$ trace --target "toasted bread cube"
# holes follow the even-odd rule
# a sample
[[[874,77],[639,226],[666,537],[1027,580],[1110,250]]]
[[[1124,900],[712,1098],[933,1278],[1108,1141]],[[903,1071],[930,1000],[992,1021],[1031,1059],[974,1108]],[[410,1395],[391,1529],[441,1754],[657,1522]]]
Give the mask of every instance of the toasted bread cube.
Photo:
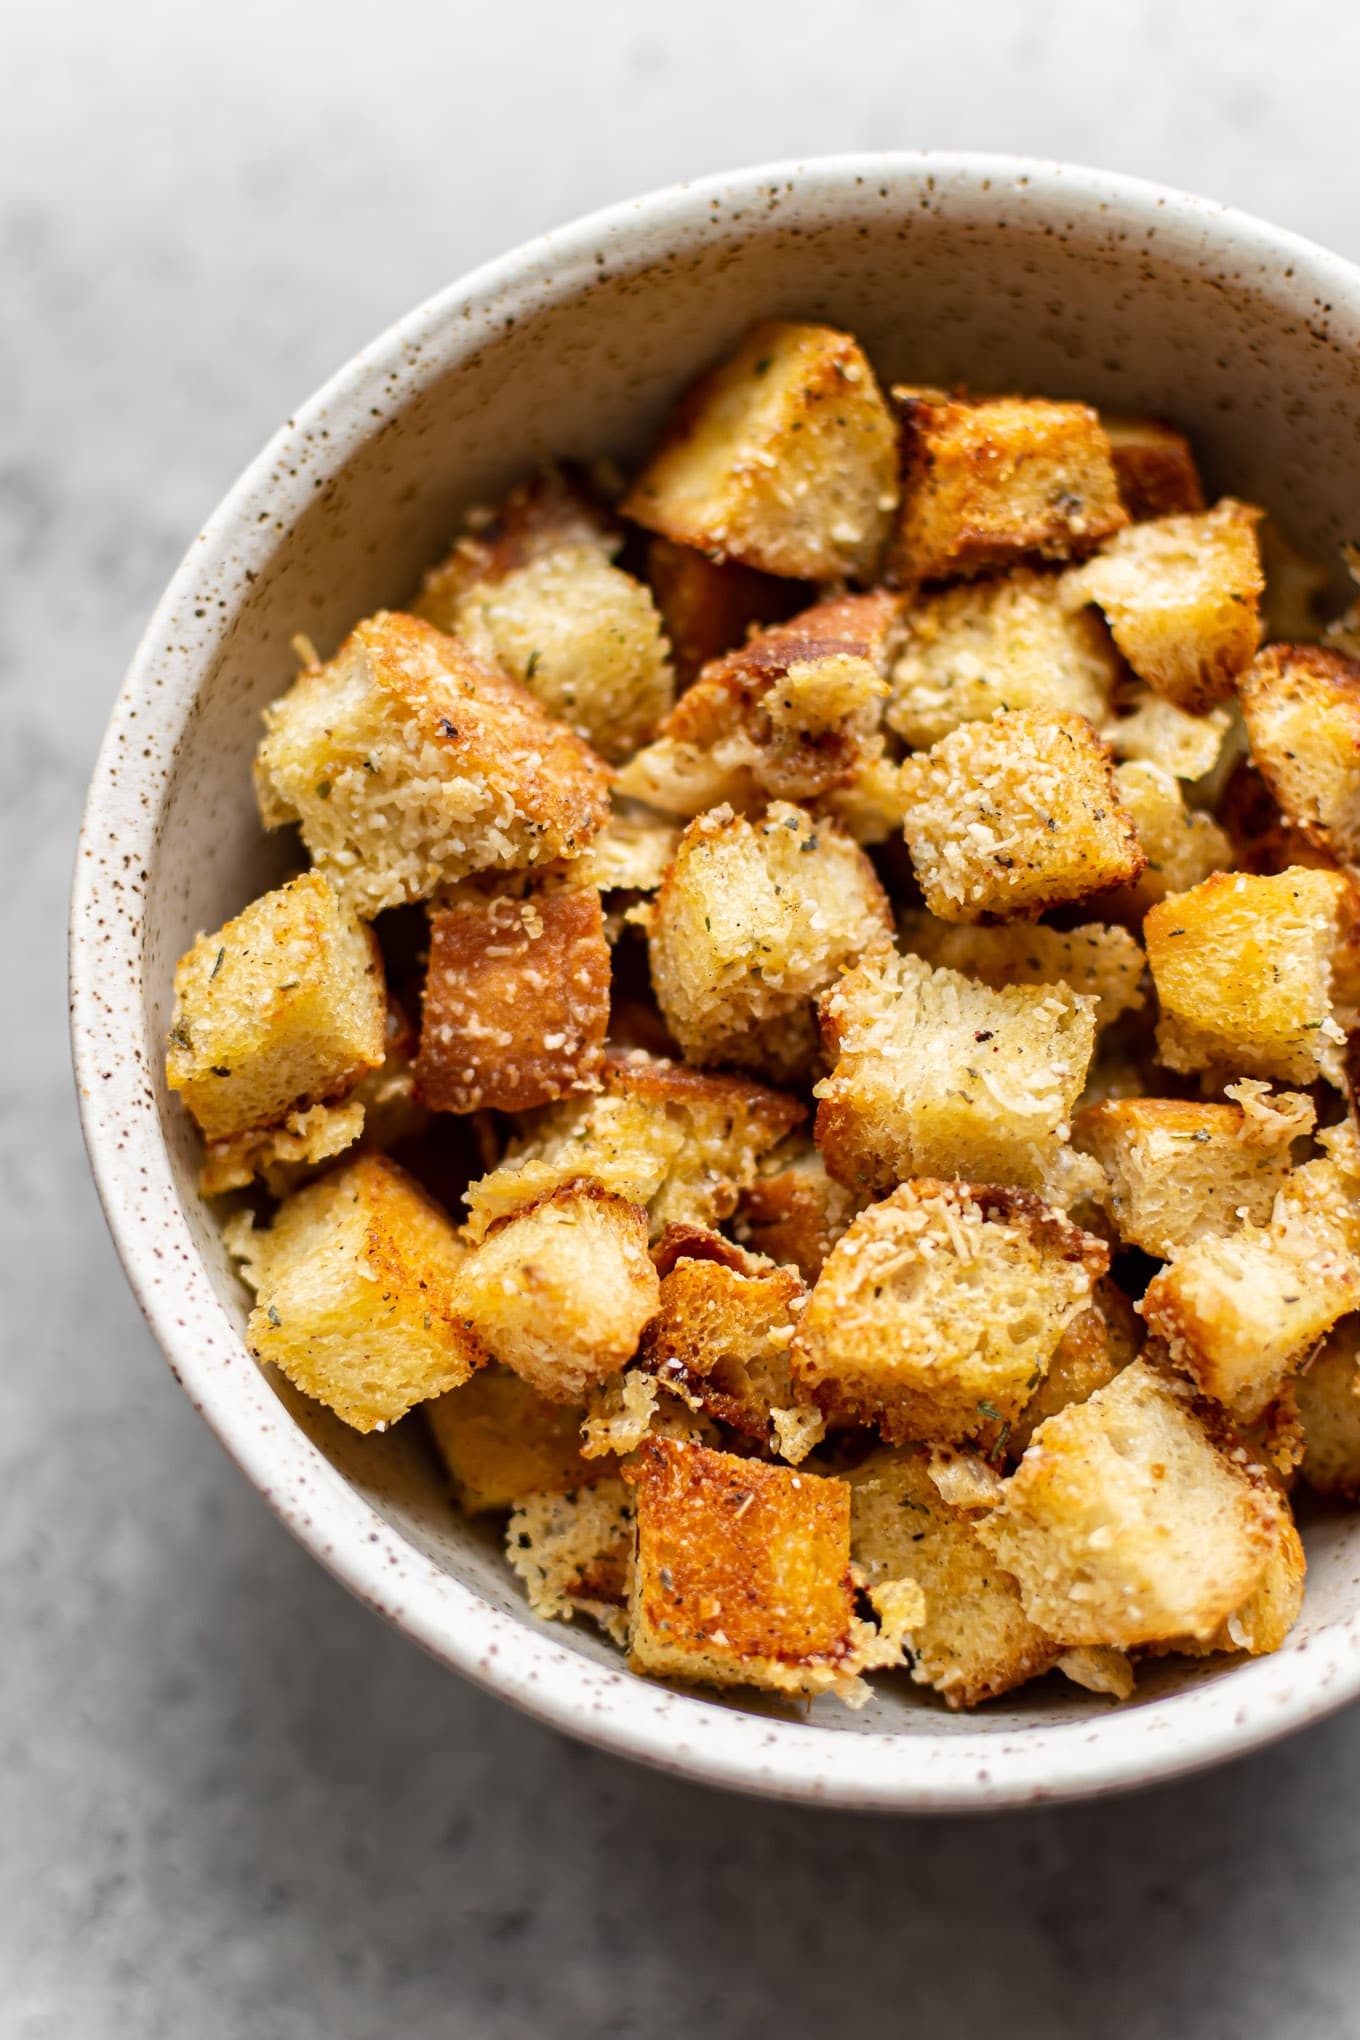
[[[947,1502],[932,1479],[928,1452],[879,1449],[850,1473],[852,1555],[871,1584],[880,1578],[911,1577],[924,1590],[926,1619],[907,1636],[912,1679],[941,1693],[951,1708],[969,1708],[1010,1691],[1054,1666],[1059,1648],[1025,1616],[1016,1582],[995,1560],[976,1535],[976,1513]]]
[[[1238,684],[1255,762],[1287,819],[1343,863],[1360,864],[1360,663],[1317,645],[1271,645],[1261,652]]]
[[[741,1195],[735,1221],[736,1236],[756,1252],[779,1263],[795,1266],[807,1284],[814,1283],[831,1249],[866,1202],[864,1195],[836,1181],[827,1170],[821,1152],[805,1136],[793,1136],[762,1159],[754,1182]]]
[[[979,1519],[976,1535],[1017,1580],[1027,1616],[1060,1643],[1130,1648],[1187,1637],[1206,1639],[1256,1590],[1279,1534],[1282,1509],[1267,1485],[1229,1457],[1190,1389],[1139,1359],[1085,1401],[1068,1407],[1042,1424],[995,1508]]]
[[[588,1614],[620,1645],[626,1644],[628,1588],[632,1562],[634,1497],[622,1478],[609,1476],[561,1493],[552,1488],[520,1498],[507,1524],[505,1544],[507,1559],[524,1586],[531,1611],[540,1618],[571,1621],[577,1612]]]
[[[896,437],[893,421],[865,355],[851,336],[826,326],[766,320],[752,328],[733,355],[698,380],[681,401],[657,450],[622,507],[625,515],[664,537],[772,574],[808,580],[871,579],[897,502]]]
[[[199,1194],[206,1199],[248,1186],[259,1176],[274,1195],[282,1197],[313,1169],[352,1147],[363,1134],[365,1120],[364,1105],[351,1098],[336,1104],[319,1104],[290,1114],[272,1126],[250,1129],[208,1143],[198,1181]]]
[[[1312,1130],[1316,1115],[1312,1100],[1300,1094],[1283,1093],[1273,1100],[1266,1084],[1246,1079],[1229,1093],[1243,1102],[1223,1104],[1133,1096],[1086,1106],[1073,1119],[1075,1145],[1097,1157],[1108,1179],[1113,1213],[1121,1240],[1163,1260],[1202,1237],[1233,1232],[1244,1217],[1259,1226],[1268,1222],[1276,1195],[1289,1177],[1293,1142]]]
[[[734,816],[722,807],[690,823],[655,902],[649,934],[652,981],[664,1020],[689,1061],[756,1068],[784,1082],[815,1067],[817,1042],[815,997],[865,951],[891,944],[893,916],[867,855],[835,826],[787,803],[773,802],[757,822]]]
[[[1060,1410],[1085,1400],[1115,1379],[1119,1372],[1136,1358],[1142,1343],[1143,1327],[1128,1300],[1108,1275],[1095,1285],[1093,1303],[1070,1321],[1039,1384],[1012,1423],[987,1428],[978,1434],[977,1448],[986,1452],[990,1464],[1005,1458],[1018,1464],[1041,1424]]]
[[[954,1441],[975,1436],[987,1421],[1014,1421],[1046,1370],[1069,1322],[1090,1303],[1093,1281],[1108,1268],[1108,1248],[1026,1191],[921,1179],[904,1185],[857,1217],[829,1255],[800,1320],[792,1348],[793,1381],[834,1420],[877,1422],[886,1440]]]
[[[276,1366],[299,1388],[362,1433],[387,1427],[415,1405],[462,1385],[487,1356],[464,1320],[457,1288],[466,1252],[447,1216],[405,1172],[383,1155],[361,1155],[287,1197],[267,1230],[255,1230],[249,1213],[238,1214],[223,1233],[256,1297],[246,1339],[256,1359]]]
[[[608,768],[576,735],[549,717],[528,689],[477,660],[465,647],[414,617],[383,612],[356,627],[332,661],[308,667],[269,711],[254,770],[262,817],[269,828],[296,821],[314,862],[352,907],[366,918],[395,905],[427,897],[441,885],[481,870],[522,868],[580,854],[607,818]]]
[[[1360,1501],[1360,1316],[1350,1315],[1337,1323],[1308,1367],[1293,1384],[1304,1437],[1301,1479],[1317,1493]]]
[[[790,1382],[788,1348],[807,1293],[801,1277],[794,1269],[755,1262],[739,1268],[715,1259],[686,1254],[662,1275],[659,1308],[643,1334],[638,1364],[703,1413],[765,1446],[775,1442],[772,1412],[790,1409],[795,1401]]]
[[[1159,419],[1143,417],[1101,416],[1109,444],[1120,498],[1135,523],[1172,514],[1202,512],[1205,508],[1201,482],[1187,437]]]
[[[309,1106],[342,1096],[383,1060],[386,1008],[383,969],[376,943],[323,877],[311,871],[256,900],[217,932],[199,937],[175,971],[175,1002],[166,1055],[167,1084],[180,1095],[209,1141],[223,1140],[252,1129],[272,1126]]]
[[[630,1651],[635,1670],[719,1685],[754,1685],[789,1694],[812,1694],[836,1685],[854,1667],[857,1651],[850,1555],[850,1491],[845,1483],[669,1440],[648,1440],[623,1475],[636,1488],[637,1542],[630,1616]]]
[[[1175,1071],[1218,1068],[1309,1084],[1322,1077],[1339,1086],[1344,1082],[1345,1037],[1354,1021],[1350,960],[1357,919],[1355,887],[1342,873],[1295,868],[1270,877],[1221,872],[1151,908],[1144,922],[1145,945],[1161,1008],[1158,1041],[1160,1061]]]
[[[1175,777],[1163,767],[1150,762],[1128,762],[1116,767],[1115,777],[1123,805],[1132,818],[1147,863],[1136,881],[1111,896],[1107,908],[1141,922],[1147,911],[1170,893],[1188,890],[1216,871],[1230,868],[1234,861],[1232,840],[1210,815],[1187,806]]]
[[[1085,405],[1012,397],[966,400],[895,388],[901,426],[902,505],[889,556],[889,578],[901,585],[1003,569],[1030,555],[1059,560],[1080,557],[1129,521],[1120,501],[1109,443],[1097,414]]]
[[[1140,1011],[1146,1002],[1140,985],[1146,958],[1127,928],[1091,922],[1066,931],[1031,923],[991,926],[949,924],[924,913],[908,913],[902,919],[900,932],[904,948],[940,968],[956,972],[997,990],[1014,985],[1050,985],[1060,982],[1096,1002],[1095,1023],[1102,1031],[1126,1013]]]
[[[504,1510],[530,1494],[561,1494],[604,1476],[610,1465],[582,1457],[581,1426],[586,1412],[583,1405],[551,1401],[513,1371],[492,1364],[482,1369],[461,1387],[425,1405],[425,1414],[438,1454],[446,1468],[459,1503],[468,1515]]]
[[[923,597],[905,612],[905,643],[892,675],[892,693],[885,717],[912,748],[927,747],[966,722],[986,720],[999,709],[1031,709],[1077,713],[1098,724],[1105,718],[1121,665],[1103,625],[1088,609],[1074,609],[1064,602],[1060,577],[1020,567],[1007,575],[959,585]]]
[[[1133,822],[1121,802],[1109,751],[1087,720],[1076,715],[1019,710],[962,726],[904,764],[900,772],[907,805],[905,836],[929,912],[953,923],[1034,918],[1056,904],[1077,900],[1133,882],[1145,865]]]
[[[754,1179],[756,1160],[804,1119],[804,1109],[795,1099],[739,1078],[703,1074],[641,1052],[606,1056],[601,1094],[548,1106],[529,1126],[495,1169],[467,1190],[471,1234],[475,1239],[497,1217],[580,1177],[592,1179],[614,1194],[648,1207],[653,1238],[673,1222],[710,1226],[733,1214],[740,1191]]]
[[[1103,724],[1100,733],[1120,761],[1154,764],[1183,782],[1204,782],[1209,774],[1223,771],[1234,755],[1234,709],[1221,704],[1195,716],[1148,689],[1139,689],[1130,696],[1126,710]]]
[[[1237,761],[1216,804],[1217,816],[1233,844],[1235,868],[1253,875],[1276,876],[1294,867],[1336,870],[1336,859],[1284,817],[1266,781],[1248,755]]]
[[[1260,600],[1264,586],[1256,529],[1261,513],[1252,506],[1226,498],[1203,514],[1170,516],[1135,525],[1115,536],[1104,550],[1070,578],[1069,587],[1101,608],[1118,648],[1139,678],[1181,708],[1198,713],[1229,697],[1235,680],[1255,655],[1260,633]]]
[[[610,960],[599,891],[565,884],[466,881],[431,910],[429,963],[425,986],[417,1077],[422,1098],[435,1110],[464,1113],[485,1109],[520,1111],[597,1088],[609,1016]]]
[[[570,1181],[493,1223],[462,1267],[457,1295],[464,1322],[492,1357],[513,1370],[550,1401],[579,1404],[593,1385],[624,1366],[636,1351],[644,1327],[657,1308],[659,1283],[647,1249],[647,1212],[591,1181]]]
[[[992,989],[951,971],[933,969],[919,957],[887,952],[869,957],[823,997],[820,1010],[830,1076],[817,1085],[816,1140],[831,1175],[855,1189],[884,1190],[916,1174],[1041,1186],[1068,1129],[1068,1119],[1082,1088],[1095,1040],[1095,1001],[1059,984]]]
[[[901,765],[876,746],[846,782],[828,790],[813,803],[814,811],[839,823],[862,847],[884,844],[891,838],[900,836],[905,820],[906,802],[901,782]]]
[[[1360,1308],[1360,1211],[1349,1185],[1328,1159],[1296,1168],[1280,1192],[1266,1224],[1244,1219],[1228,1234],[1200,1236],[1177,1252],[1151,1282],[1139,1308],[1151,1332],[1166,1341],[1173,1362],[1242,1423],[1253,1423],[1307,1360],[1318,1340],[1346,1313]]]
[[[806,593],[799,585],[729,561],[716,560],[693,548],[659,536],[649,541],[646,573],[670,646],[678,686],[688,688],[704,666],[741,646],[751,631],[780,621],[805,604]]]
[[[615,799],[609,820],[582,857],[574,861],[570,875],[580,884],[598,887],[601,892],[618,891],[652,892],[658,889],[678,847],[681,831],[675,821],[631,799]]]
[[[473,588],[499,584],[525,566],[565,548],[592,546],[606,559],[616,554],[623,538],[584,472],[571,464],[549,464],[510,491],[496,508],[476,507],[467,514],[464,530],[446,557],[425,575],[415,611],[442,630],[457,634],[452,618],[460,601]]]

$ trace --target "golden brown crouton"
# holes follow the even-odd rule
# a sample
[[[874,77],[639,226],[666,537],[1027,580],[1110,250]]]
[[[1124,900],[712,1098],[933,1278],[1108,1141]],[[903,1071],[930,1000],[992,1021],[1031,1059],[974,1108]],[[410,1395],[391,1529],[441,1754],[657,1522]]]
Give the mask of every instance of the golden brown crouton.
[[[1205,1639],[1257,1588],[1279,1535],[1283,1509],[1268,1487],[1227,1456],[1190,1389],[1137,1360],[1084,1402],[1071,1405],[1042,1424],[997,1506],[977,1521],[978,1538],[1017,1579],[1027,1616],[1060,1643],[1128,1648],[1186,1637]]]
[[[1238,684],[1254,760],[1285,816],[1317,844],[1347,864],[1360,863],[1360,663],[1318,646],[1271,645],[1261,652]]]
[[[1190,444],[1184,435],[1156,418],[1102,415],[1102,422],[1109,442],[1120,498],[1132,519],[1139,522],[1172,514],[1201,512],[1205,508],[1202,488]]]
[[[1305,1442],[1301,1470],[1303,1481],[1316,1492],[1360,1501],[1360,1316],[1349,1315],[1337,1323],[1312,1361],[1293,1384]]]
[[[889,577],[900,585],[1002,569],[1029,555],[1063,560],[1082,556],[1129,521],[1119,499],[1109,444],[1097,415],[1085,405],[1009,397],[968,400],[896,388],[893,393],[901,421],[902,507],[889,555]]]
[[[1318,1160],[1293,1170],[1264,1225],[1246,1218],[1222,1236],[1202,1235],[1176,1253],[1151,1282],[1139,1308],[1150,1330],[1165,1341],[1174,1363],[1242,1423],[1252,1423],[1306,1362],[1318,1340],[1346,1313],[1360,1308],[1360,1205],[1331,1160]]]
[[[1194,716],[1151,690],[1141,688],[1128,697],[1123,711],[1102,725],[1101,734],[1119,760],[1154,764],[1183,782],[1204,781],[1227,755],[1233,744],[1234,709],[1221,704]]]
[[[734,354],[701,378],[682,399],[657,450],[622,507],[625,515],[672,540],[773,574],[808,580],[869,579],[879,558],[898,498],[894,423],[865,355],[851,336],[825,326],[765,320],[751,329]]]
[[[507,1523],[505,1546],[509,1563],[524,1585],[531,1610],[540,1618],[571,1621],[577,1612],[592,1616],[620,1646],[628,1640],[626,1607],[632,1559],[634,1496],[620,1477],[594,1480],[564,1493],[550,1489],[521,1497]]]
[[[254,1128],[207,1143],[198,1181],[199,1194],[207,1199],[249,1185],[258,1175],[275,1195],[283,1196],[312,1169],[352,1147],[364,1132],[365,1116],[363,1104],[351,1098],[336,1104],[318,1104],[290,1114],[272,1126]]]
[[[806,604],[807,592],[797,583],[767,575],[733,562],[716,560],[691,547],[659,537],[649,541],[646,574],[669,641],[678,686],[687,688],[705,666],[741,645],[751,630],[778,622]]]
[[[940,919],[957,922],[1034,918],[1055,904],[1078,900],[1134,881],[1145,865],[1132,820],[1122,805],[1108,749],[1084,717],[1020,709],[959,727],[929,750],[906,760],[900,773],[907,804],[905,836],[928,909]]]
[[[1237,675],[1252,661],[1260,635],[1259,605],[1264,583],[1255,528],[1261,512],[1227,497],[1206,513],[1157,518],[1117,534],[1103,551],[1069,579],[1069,589],[1100,606],[1119,649],[1139,678],[1185,710],[1201,712],[1230,694]]]
[[[907,1183],[857,1217],[827,1259],[799,1323],[792,1349],[793,1382],[833,1419],[878,1423],[885,1439],[952,1441],[975,1436],[986,1421],[1013,1422],[1042,1377],[1070,1320],[1090,1302],[1093,1281],[1108,1267],[1108,1248],[1025,1191],[924,1180]]]
[[[689,1061],[751,1067],[786,1082],[814,1069],[817,1056],[816,996],[864,952],[892,943],[892,912],[868,857],[841,830],[788,803],[775,802],[754,822],[719,808],[689,824],[657,898],[648,930],[652,982],[666,1024]]]
[[[578,737],[548,716],[528,689],[475,659],[463,646],[416,618],[383,612],[356,627],[331,662],[310,666],[266,713],[266,733],[256,757],[256,781],[263,821],[270,829],[296,821],[315,864],[363,917],[431,894],[437,887],[479,870],[524,868],[581,853],[607,818],[608,768]]]
[[[1164,1259],[1205,1235],[1232,1232],[1244,1217],[1261,1226],[1269,1220],[1274,1200],[1289,1175],[1293,1142],[1312,1130],[1316,1115],[1311,1098],[1287,1092],[1272,1098],[1266,1083],[1248,1078],[1228,1092],[1242,1102],[1223,1104],[1134,1096],[1091,1105],[1078,1112],[1073,1122],[1073,1142],[1098,1159],[1109,1181],[1113,1215],[1122,1241]]]
[[[912,748],[929,746],[963,723],[987,719],[999,709],[1038,709],[1082,714],[1097,724],[1104,720],[1121,666],[1102,623],[1090,611],[1065,604],[1060,577],[1021,567],[1006,575],[958,585],[927,596],[907,608],[904,645],[892,675],[892,693],[885,718]]]
[[[597,1088],[609,1015],[610,964],[599,891],[558,883],[467,880],[431,909],[429,966],[426,978],[417,1076],[421,1095],[434,1110],[464,1113],[485,1109],[520,1111]]]
[[[568,1182],[496,1221],[466,1259],[457,1284],[457,1301],[464,1322],[488,1352],[551,1401],[580,1403],[591,1386],[622,1367],[635,1353],[643,1328],[658,1306],[659,1283],[647,1250],[647,1212],[591,1181]]]
[[[1148,910],[1171,892],[1185,892],[1217,870],[1229,868],[1234,861],[1232,841],[1210,815],[1187,806],[1175,777],[1165,768],[1150,762],[1129,762],[1117,766],[1115,776],[1122,802],[1133,820],[1139,843],[1148,862],[1134,884],[1111,895],[1106,908],[1140,922]]]
[[[1248,756],[1236,764],[1216,805],[1217,816],[1233,846],[1235,868],[1254,875],[1277,875],[1295,867],[1335,870],[1337,860],[1284,817],[1262,774]]]
[[[167,1044],[166,1083],[180,1095],[209,1140],[223,1140],[251,1129],[270,1126],[348,1092],[363,1074],[383,1061],[386,1005],[381,957],[373,939],[320,874],[309,872],[256,900],[213,935],[200,936],[176,967],[174,1011]]]
[[[925,913],[907,913],[901,920],[902,947],[936,966],[956,972],[997,990],[1012,985],[1048,985],[1060,982],[1096,1001],[1095,1025],[1103,1030],[1127,1013],[1141,1010],[1146,1001],[1140,984],[1146,960],[1138,943],[1124,927],[1091,922],[1066,931],[1030,923],[990,926],[950,924]]]
[[[483,1368],[463,1386],[426,1404],[425,1413],[437,1451],[447,1470],[460,1506],[469,1514],[503,1510],[529,1494],[566,1492],[610,1472],[608,1463],[586,1461],[580,1449],[584,1406],[551,1401],[511,1370],[493,1365]]]
[[[258,1299],[247,1326],[250,1351],[261,1361],[278,1366],[300,1390],[325,1404],[354,1429],[365,1432],[393,1423],[415,1404],[460,1386],[487,1357],[465,1321],[457,1288],[466,1253],[447,1217],[403,1170],[384,1156],[362,1155],[294,1193],[281,1204],[268,1230],[255,1230],[248,1212],[232,1220],[223,1234]]]
[[[788,1347],[807,1292],[797,1271],[748,1258],[746,1266],[736,1266],[702,1255],[684,1254],[662,1275],[659,1308],[643,1334],[637,1363],[696,1409],[763,1445],[774,1445],[773,1411],[789,1412],[796,1401],[790,1383]]]
[[[1072,1319],[1058,1344],[1045,1375],[1011,1424],[990,1425],[978,1434],[977,1445],[992,1464],[1008,1458],[1014,1464],[1023,1456],[1040,1425],[1049,1417],[1072,1404],[1087,1400],[1095,1391],[1108,1385],[1137,1355],[1143,1341],[1143,1325],[1127,1299],[1108,1275],[1095,1284],[1092,1304]]]
[[[456,540],[448,556],[425,576],[416,611],[440,629],[457,634],[451,618],[460,600],[473,588],[499,584],[524,567],[566,547],[592,546],[608,559],[617,551],[622,537],[582,471],[574,466],[550,464],[510,491],[496,509],[476,508],[467,515],[465,532]]]
[[[640,1052],[606,1056],[601,1095],[556,1103],[535,1117],[495,1170],[472,1185],[467,1194],[471,1236],[478,1237],[493,1219],[577,1177],[590,1177],[612,1193],[648,1206],[654,1238],[672,1221],[708,1226],[732,1215],[741,1189],[753,1181],[757,1158],[801,1122],[805,1110],[795,1099],[740,1078],[704,1074]]]
[[[1158,1039],[1160,1059],[1174,1071],[1216,1068],[1310,1083],[1321,1077],[1342,1085],[1346,1034],[1354,1020],[1349,956],[1356,938],[1356,892],[1351,880],[1337,872],[1293,868],[1274,877],[1218,872],[1187,892],[1171,895],[1148,913],[1143,926],[1147,953],[1161,1007]]]
[[[902,1576],[914,1578],[925,1594],[925,1620],[906,1637],[913,1680],[941,1692],[952,1709],[970,1707],[1003,1694],[1053,1667],[1059,1648],[1027,1619],[1014,1581],[976,1537],[975,1513],[946,1502],[931,1477],[928,1452],[879,1449],[847,1476],[852,1495],[852,1553],[869,1582]]]
[[[872,956],[844,977],[820,1002],[825,1051],[832,1073],[817,1086],[816,1139],[831,1175],[856,1189],[883,1190],[917,1174],[1040,1187],[1068,1130],[1068,1119],[1082,1088],[1095,1040],[1095,1002],[1060,983],[992,989],[948,970],[934,970],[918,957],[887,952]]]
[[[779,1263],[797,1267],[806,1283],[814,1283],[831,1249],[866,1201],[864,1196],[831,1178],[819,1150],[806,1137],[794,1136],[763,1158],[754,1182],[742,1192],[735,1220],[736,1236],[755,1251]]]
[[[675,821],[633,800],[615,798],[607,824],[571,868],[571,876],[577,883],[597,887],[601,892],[618,891],[647,892],[658,889],[675,854],[681,831]]]

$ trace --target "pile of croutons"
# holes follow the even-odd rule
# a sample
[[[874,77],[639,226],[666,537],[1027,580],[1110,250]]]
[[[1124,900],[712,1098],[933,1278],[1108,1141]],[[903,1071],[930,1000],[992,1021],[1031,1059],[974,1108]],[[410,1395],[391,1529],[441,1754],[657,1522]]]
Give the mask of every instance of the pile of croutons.
[[[253,1293],[250,1351],[360,1432],[421,1410],[461,1507],[505,1518],[507,1556],[539,1615],[594,1618],[647,1674],[861,1701],[866,1670],[896,1667],[958,1708],[1050,1671],[1124,1698],[1145,1655],[1273,1651],[1300,1612],[1305,1565],[1290,1494],[1360,1495],[1360,1145],[1351,1126],[1349,1040],[1360,1006],[1360,617],[1320,623],[1323,580],[1243,501],[1206,502],[1188,441],[1162,422],[1102,417],[1082,403],[880,386],[857,341],[824,325],[764,322],[688,392],[636,480],[550,469],[476,515],[405,611],[368,617],[326,661],[299,639],[300,675],[269,711],[254,770],[264,824],[298,829],[308,868],[194,946],[179,965],[167,1073],[204,1134],[203,1193],[237,1193],[225,1235]]]

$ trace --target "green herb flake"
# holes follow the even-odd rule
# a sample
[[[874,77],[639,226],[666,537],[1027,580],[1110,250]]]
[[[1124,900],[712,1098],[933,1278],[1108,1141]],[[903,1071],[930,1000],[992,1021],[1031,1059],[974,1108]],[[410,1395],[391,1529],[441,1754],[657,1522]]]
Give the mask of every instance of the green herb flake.
[[[535,648],[531,651],[526,668],[526,680],[532,680],[539,666],[542,655],[540,648]]]
[[[978,1402],[976,1406],[979,1413],[990,1420],[999,1423],[1005,1422],[1001,1413],[991,1402],[983,1400]]]
[[[323,780],[316,785],[316,793],[319,799],[325,801],[329,799],[331,794],[331,782]]]
[[[281,1326],[282,1321],[279,1313],[276,1307],[271,1304],[268,1308],[267,1313],[267,1317],[270,1324],[277,1328]]]
[[[225,945],[218,949],[215,961],[209,975],[209,981],[215,979],[223,963],[225,956]]]

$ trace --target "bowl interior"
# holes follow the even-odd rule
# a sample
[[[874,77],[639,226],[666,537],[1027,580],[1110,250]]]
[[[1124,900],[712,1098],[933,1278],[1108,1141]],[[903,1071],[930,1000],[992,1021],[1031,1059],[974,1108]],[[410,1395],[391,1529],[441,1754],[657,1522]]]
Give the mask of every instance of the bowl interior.
[[[637,203],[533,245],[413,315],[336,379],[245,476],[187,559],[145,641],[111,729],[92,798],[76,904],[76,1035],[91,1149],[119,1244],[174,1366],[227,1443],[320,1555],[365,1592],[351,1546],[379,1536],[406,1587],[383,1604],[433,1648],[496,1683],[494,1664],[471,1664],[455,1630],[475,1604],[464,1595],[415,1623],[403,1595],[433,1567],[521,1631],[543,1689],[516,1695],[553,1712],[547,1688],[573,1655],[609,1669],[609,1705],[587,1731],[618,1742],[638,1685],[584,1625],[545,1635],[524,1608],[491,1538],[452,1512],[415,1423],[364,1441],[254,1369],[240,1342],[246,1299],[221,1250],[213,1214],[195,1197],[196,1142],[160,1077],[174,961],[190,940],[275,880],[297,849],[259,830],[248,775],[262,708],[292,677],[291,637],[301,630],[328,651],[353,621],[380,605],[400,606],[469,503],[491,499],[546,456],[634,455],[687,378],[761,314],[825,317],[859,334],[883,378],[1023,390],[1164,415],[1191,431],[1211,488],[1265,503],[1295,544],[1329,562],[1354,529],[1360,412],[1360,298],[1346,266],[1220,209],[1096,174],[976,159],[884,158],[755,173]],[[1136,1742],[1109,1707],[1054,1678],[974,1717],[955,1717],[904,1681],[885,1682],[862,1714],[820,1701],[806,1729],[755,1703],[776,1753],[742,1782],[900,1803],[930,1799],[913,1757],[964,1736],[986,1782],[953,1799],[1016,1796],[1016,1752],[1061,1729],[1025,1790],[1082,1790],[1060,1752],[1094,1730],[1111,1746],[1102,1781],[1170,1768],[1282,1727],[1327,1661],[1354,1663],[1360,1517],[1322,1516],[1310,1526],[1308,1605],[1280,1661],[1243,1666],[1167,1664],[1140,1679]],[[836,1756],[805,1751],[869,1734],[907,1753],[854,1790],[837,1784]],[[288,1410],[322,1457],[300,1481]],[[688,1724],[732,1713],[711,1699],[674,1702]]]

